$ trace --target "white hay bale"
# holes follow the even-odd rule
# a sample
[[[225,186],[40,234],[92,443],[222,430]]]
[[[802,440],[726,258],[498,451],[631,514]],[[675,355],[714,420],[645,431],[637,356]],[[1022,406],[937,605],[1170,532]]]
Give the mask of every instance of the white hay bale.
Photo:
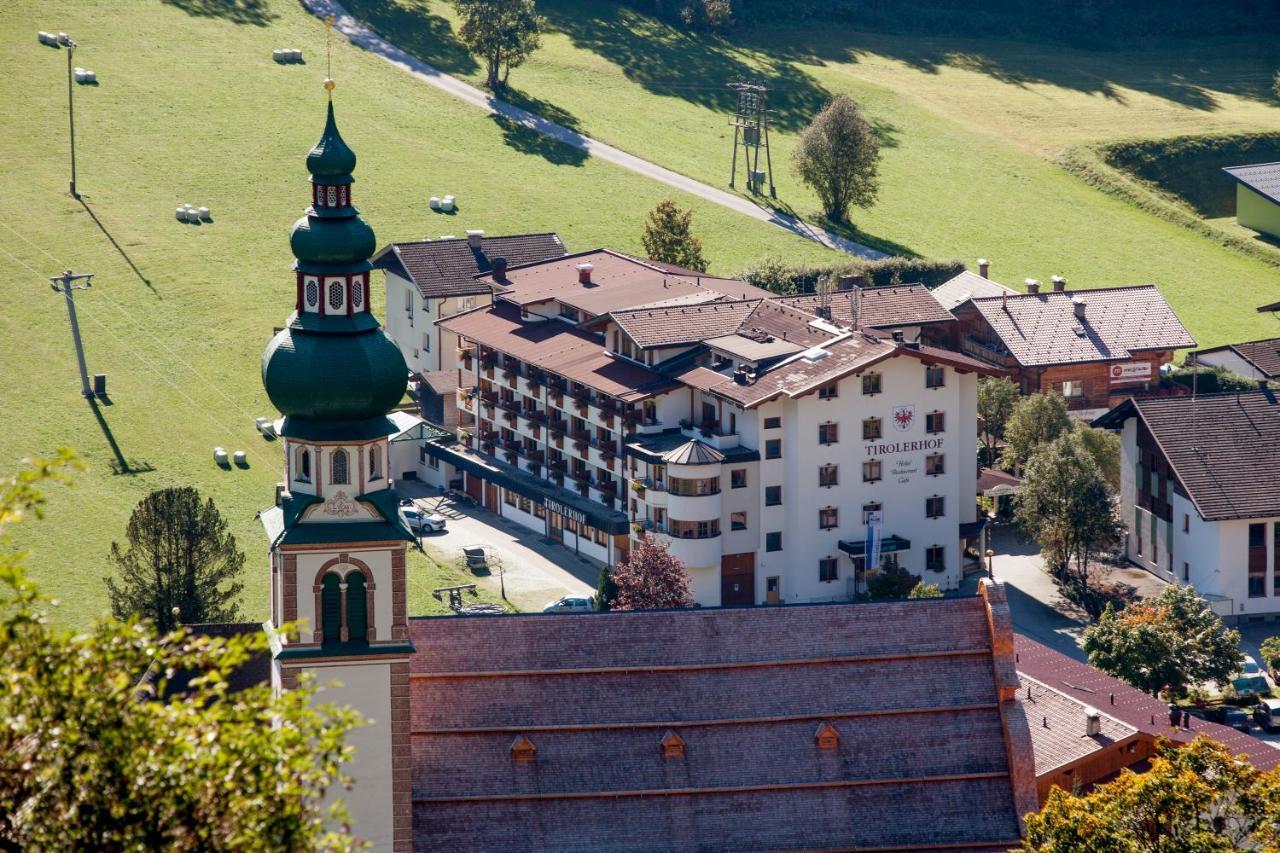
[[[228,455],[224,448],[220,447],[215,447],[213,452],[215,463],[221,465],[225,465],[228,459]]]
[[[441,201],[440,197],[436,196],[432,196],[429,200],[429,205],[430,209],[435,210],[439,210],[441,205]]]
[[[185,207],[178,206],[175,211],[175,216],[177,220],[185,222],[187,218],[186,210]]]
[[[201,221],[211,221],[211,212],[210,208],[206,206],[198,207],[198,216]]]
[[[233,457],[234,463],[238,466],[242,466],[246,464],[246,452],[242,450],[234,452]]]

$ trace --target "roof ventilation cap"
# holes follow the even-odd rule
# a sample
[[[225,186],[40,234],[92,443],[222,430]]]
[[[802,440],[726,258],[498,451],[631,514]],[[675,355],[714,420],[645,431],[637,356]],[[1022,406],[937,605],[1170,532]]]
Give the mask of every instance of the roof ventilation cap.
[[[821,347],[815,347],[805,351],[802,356],[806,362],[815,363],[829,357],[829,352]]]
[[[472,248],[480,248],[483,239],[485,235],[485,231],[481,229],[466,230],[467,239],[469,244]]]

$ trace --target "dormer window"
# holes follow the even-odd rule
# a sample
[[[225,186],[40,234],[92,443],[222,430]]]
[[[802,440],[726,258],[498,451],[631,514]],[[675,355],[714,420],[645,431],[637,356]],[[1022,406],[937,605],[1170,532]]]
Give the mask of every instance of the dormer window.
[[[536,758],[536,748],[532,742],[526,737],[522,736],[518,736],[513,742],[510,748],[511,756],[514,762],[523,764],[526,763],[533,763]]]
[[[668,730],[660,741],[660,745],[663,758],[670,759],[681,759],[685,757],[685,740],[673,731]]]
[[[815,734],[815,743],[819,750],[823,750],[832,751],[838,749],[840,737],[838,731],[828,722],[823,721],[819,726]]]

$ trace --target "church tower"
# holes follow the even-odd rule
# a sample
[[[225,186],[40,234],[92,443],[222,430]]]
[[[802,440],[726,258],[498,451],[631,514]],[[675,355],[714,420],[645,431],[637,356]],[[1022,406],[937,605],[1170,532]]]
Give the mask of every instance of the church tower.
[[[290,242],[296,261],[294,311],[263,353],[262,376],[269,399],[284,417],[279,426],[284,455],[284,480],[271,519],[271,626],[299,622],[300,630],[278,637],[272,674],[277,689],[291,689],[303,670],[315,674],[323,701],[356,708],[369,723],[348,735],[356,755],[347,769],[356,786],[346,798],[355,834],[380,851],[411,850],[408,660],[412,650],[406,618],[406,543],[413,538],[400,513],[398,495],[390,480],[389,439],[397,430],[387,414],[401,401],[407,385],[407,363],[370,310],[370,257],[375,249],[375,236],[351,202],[356,155],[339,134],[331,99],[323,134],[307,157],[312,203],[293,227]]]

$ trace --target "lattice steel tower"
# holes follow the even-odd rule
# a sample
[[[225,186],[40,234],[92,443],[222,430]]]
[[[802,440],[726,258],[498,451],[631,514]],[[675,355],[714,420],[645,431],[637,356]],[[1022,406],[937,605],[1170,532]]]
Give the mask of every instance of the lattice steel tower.
[[[736,187],[738,151],[742,147],[744,164],[747,170],[748,188],[755,193],[761,192],[767,180],[770,197],[777,198],[773,180],[768,135],[770,121],[767,106],[767,87],[762,84],[737,82],[729,84],[729,88],[737,92],[737,108],[731,123],[734,128],[734,141],[729,187]],[[766,162],[764,171],[760,171],[759,165],[760,152],[763,147]]]

